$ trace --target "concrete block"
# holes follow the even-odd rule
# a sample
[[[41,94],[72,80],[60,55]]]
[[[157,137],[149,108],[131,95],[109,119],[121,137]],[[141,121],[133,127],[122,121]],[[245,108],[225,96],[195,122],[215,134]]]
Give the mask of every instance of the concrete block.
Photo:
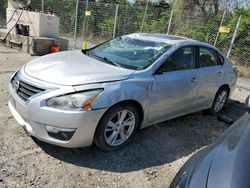
[[[35,55],[45,55],[50,53],[50,51],[51,45],[56,44],[60,46],[60,51],[64,51],[68,50],[68,41],[67,39],[59,38],[50,38],[40,37],[36,37],[33,39],[32,46],[32,54]]]
[[[33,38],[31,49],[31,54],[41,56],[41,55],[45,55],[50,53],[50,47],[54,42],[55,41],[51,38],[47,38],[39,37],[37,38]]]
[[[65,38],[55,38],[39,37],[35,37],[18,35],[11,33],[10,33],[7,38],[6,42],[8,47],[13,48],[18,48],[19,51],[20,49],[20,47],[23,52],[31,53],[33,55],[37,55],[39,56],[49,54],[50,52],[51,45],[56,44],[60,46],[60,51],[64,51],[68,50],[69,46],[69,40]],[[0,39],[4,38],[6,36],[7,32],[7,30],[5,29],[1,29],[0,32]]]
[[[54,38],[54,43],[59,45],[60,47],[60,51],[67,51],[69,48],[69,40],[64,38]]]

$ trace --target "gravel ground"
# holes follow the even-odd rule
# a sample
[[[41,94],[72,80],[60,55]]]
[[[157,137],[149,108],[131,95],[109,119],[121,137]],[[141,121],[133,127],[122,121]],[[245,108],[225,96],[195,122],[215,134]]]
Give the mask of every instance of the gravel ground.
[[[13,118],[8,109],[7,103],[8,99],[8,81],[12,73],[26,62],[35,57],[13,50],[9,50],[0,45],[0,130],[1,134],[0,139],[0,187],[96,187],[142,187],[146,188],[151,187],[168,187],[176,173],[186,160],[196,152],[211,143],[230,126],[224,122],[218,121],[216,117],[199,112],[186,116],[174,119],[151,127],[138,132],[133,142],[128,146],[118,151],[105,153],[99,150],[95,147],[76,149],[68,149],[55,146],[40,142],[27,136],[23,130]],[[227,106],[224,112],[227,116],[236,120],[245,112],[241,107],[245,98],[250,91],[243,87],[236,89],[232,96],[232,101]],[[242,85],[247,87],[248,80]]]

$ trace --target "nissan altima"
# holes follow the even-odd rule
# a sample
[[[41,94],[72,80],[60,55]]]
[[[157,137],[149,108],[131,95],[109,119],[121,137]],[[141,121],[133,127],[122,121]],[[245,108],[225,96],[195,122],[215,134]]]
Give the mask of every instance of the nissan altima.
[[[225,55],[211,45],[193,40],[180,37],[161,34],[134,33],[113,39],[87,50],[61,52],[44,56],[31,61],[26,64],[11,77],[9,84],[10,99],[8,103],[10,110],[17,121],[25,130],[28,134],[42,141],[65,147],[80,147],[89,146],[93,143],[107,151],[121,148],[131,141],[137,130],[176,117],[202,110],[209,109],[215,114],[221,111],[229,96],[233,92],[237,78],[237,72],[235,67]]]

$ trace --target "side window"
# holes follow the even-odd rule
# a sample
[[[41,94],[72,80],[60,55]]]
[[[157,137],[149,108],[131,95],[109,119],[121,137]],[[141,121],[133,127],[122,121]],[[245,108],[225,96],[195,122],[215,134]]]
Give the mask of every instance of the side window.
[[[199,47],[199,57],[200,67],[204,67],[215,66],[218,64],[217,61],[218,60],[217,56],[217,52],[211,49],[203,47]]]
[[[194,69],[195,67],[195,59],[193,47],[182,47],[176,51],[166,60],[162,66],[163,70],[163,72],[167,72],[174,71],[183,70]]]
[[[224,57],[219,54],[218,55],[218,63],[219,65],[223,65],[224,63]]]

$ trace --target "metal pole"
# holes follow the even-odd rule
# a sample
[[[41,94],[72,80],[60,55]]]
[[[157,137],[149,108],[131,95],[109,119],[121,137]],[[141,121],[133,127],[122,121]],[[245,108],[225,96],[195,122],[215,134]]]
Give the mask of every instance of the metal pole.
[[[44,12],[44,0],[42,0],[42,12]]]
[[[113,38],[115,38],[116,32],[116,30],[117,18],[118,14],[119,4],[116,5],[115,18],[114,23],[113,34]]]
[[[86,16],[86,12],[88,9],[88,0],[86,0],[86,5],[84,14],[84,18],[82,32],[82,39],[81,37],[82,41],[83,43],[83,40],[85,32]]]
[[[146,16],[149,2],[149,0],[147,0],[147,2],[144,14],[141,27],[140,32],[142,32],[144,23],[145,21]]]
[[[168,25],[167,34],[169,34],[171,26],[172,19],[174,10],[174,6],[171,11],[171,13]]]
[[[78,16],[79,2],[79,0],[76,0],[76,10],[75,14],[76,18],[75,16],[75,21],[74,36],[74,48],[76,48],[76,40],[77,30]]]
[[[231,41],[229,49],[227,54],[227,58],[230,56],[233,45],[236,37],[236,35],[238,31],[241,20],[242,17],[240,16],[237,23],[233,37]]]
[[[223,24],[226,13],[226,10],[225,10],[222,17],[219,27],[220,28],[222,25]],[[216,37],[214,44],[215,47],[219,36],[219,30],[220,29],[218,29]]]

